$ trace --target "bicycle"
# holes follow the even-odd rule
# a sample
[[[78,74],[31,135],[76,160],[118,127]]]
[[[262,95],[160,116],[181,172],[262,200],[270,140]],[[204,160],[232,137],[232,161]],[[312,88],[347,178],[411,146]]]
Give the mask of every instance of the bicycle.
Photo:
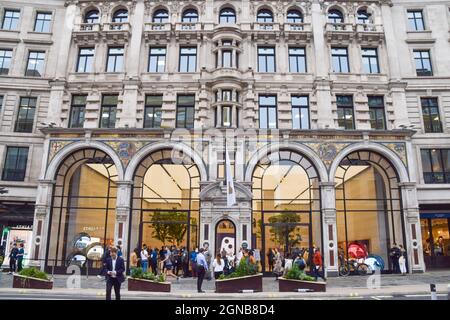
[[[368,265],[364,263],[361,263],[354,259],[347,261],[344,260],[346,259],[340,257],[339,260],[339,275],[343,276],[347,276],[351,274],[366,275],[369,273],[369,269],[370,269]]]

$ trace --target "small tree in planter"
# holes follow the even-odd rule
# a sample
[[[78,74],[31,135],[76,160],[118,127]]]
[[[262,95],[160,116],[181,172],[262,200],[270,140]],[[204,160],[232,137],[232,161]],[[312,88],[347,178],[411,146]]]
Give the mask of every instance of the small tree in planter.
[[[170,282],[166,282],[163,274],[156,275],[151,272],[143,272],[142,268],[136,268],[132,270],[132,271],[128,280],[128,291],[139,291],[162,292],[170,292],[171,287]]]
[[[29,268],[25,268],[21,270],[18,274],[14,274],[13,281],[13,288],[41,289],[53,289],[53,282],[48,275],[44,272],[36,268],[31,267]]]
[[[256,264],[247,263],[243,261],[241,261],[236,268],[235,271],[228,275],[221,275],[215,283],[217,293],[236,293],[241,292],[244,290],[262,291],[262,274],[258,272]]]
[[[298,291],[299,289],[306,290],[304,289],[320,292],[326,292],[326,282],[321,282],[315,281],[315,278],[310,276],[305,273],[303,269],[300,269],[296,263],[294,263],[291,269],[288,270],[284,276],[279,278],[279,292],[289,292]]]

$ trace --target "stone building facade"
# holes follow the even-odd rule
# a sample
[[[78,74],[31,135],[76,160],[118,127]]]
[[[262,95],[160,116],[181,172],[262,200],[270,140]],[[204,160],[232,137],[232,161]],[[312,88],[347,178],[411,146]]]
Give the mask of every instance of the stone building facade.
[[[147,240],[157,245],[172,243],[190,250],[205,243],[218,252],[221,241],[234,240],[234,250],[244,243],[259,250],[264,271],[270,272],[267,251],[276,247],[289,256],[296,249],[322,248],[327,274],[337,276],[341,258],[351,258],[350,245],[382,258],[386,270],[395,269],[389,260],[389,249],[400,242],[406,250],[410,273],[447,264],[450,181],[450,68],[449,49],[450,3],[446,1],[385,0],[365,1],[278,0],[120,1],[71,0],[38,2],[17,1],[1,3],[3,27],[0,31],[0,50],[13,50],[9,71],[0,75],[0,94],[3,98],[1,125],[2,185],[10,191],[1,198],[6,208],[14,201],[35,202],[30,262],[46,267],[66,267],[68,262],[80,259],[94,260],[105,244],[122,242],[125,257]],[[29,147],[22,182],[5,179],[7,158],[20,168],[19,156],[8,158],[7,147]],[[17,133],[22,98],[37,97],[32,123],[31,132]],[[225,143],[231,156],[238,205],[226,206],[225,165]],[[44,53],[41,73],[28,73],[30,51]],[[174,224],[183,226],[182,237],[162,238],[161,229]],[[15,30],[5,30],[6,12],[20,12]],[[49,26],[36,20],[38,12],[51,13]],[[106,217],[103,224],[93,222],[99,214]],[[91,178],[106,188],[99,193]],[[50,30],[35,32],[36,26]]]

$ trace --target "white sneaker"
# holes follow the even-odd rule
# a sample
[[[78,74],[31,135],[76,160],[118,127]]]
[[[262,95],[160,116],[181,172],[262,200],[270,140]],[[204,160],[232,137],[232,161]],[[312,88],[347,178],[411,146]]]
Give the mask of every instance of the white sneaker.
[[[97,278],[102,279],[103,277],[101,275],[97,275]]]

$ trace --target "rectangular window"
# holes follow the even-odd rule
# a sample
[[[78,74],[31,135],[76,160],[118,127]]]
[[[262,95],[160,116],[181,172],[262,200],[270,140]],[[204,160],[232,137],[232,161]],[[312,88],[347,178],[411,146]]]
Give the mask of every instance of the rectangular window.
[[[179,72],[196,72],[197,49],[198,48],[192,47],[188,47],[190,48],[180,48]]]
[[[124,48],[122,47],[109,47],[108,50],[106,72],[122,72],[123,70],[124,54]]]
[[[11,64],[12,54],[12,50],[10,49],[0,49],[0,75],[6,75],[10,72],[9,71]]]
[[[35,32],[40,32],[49,33],[51,30],[52,13],[48,12],[37,12],[34,29]]]
[[[162,103],[163,95],[146,95],[145,107],[144,128],[160,128],[161,126]]]
[[[177,107],[176,128],[194,128],[194,122],[195,100],[195,95],[179,95],[177,98]]]
[[[377,49],[375,48],[362,48],[362,56],[364,72],[367,73],[380,73],[378,59]]]
[[[116,116],[118,100],[118,96],[116,95],[104,95],[102,98],[101,116],[100,123],[100,128],[114,128],[115,126],[116,120]]]
[[[232,66],[232,51],[228,50],[222,50],[222,67],[225,68],[231,68]]]
[[[17,10],[5,9],[2,24],[2,29],[7,30],[17,30],[20,17],[20,12],[21,11]]]
[[[421,102],[425,132],[428,133],[437,133],[442,132],[442,127],[440,119],[439,109],[438,102],[437,98],[421,98]]]
[[[424,177],[425,184],[450,183],[450,149],[422,149],[421,152],[422,166]]]
[[[355,128],[354,124],[353,103],[353,98],[354,97],[345,95],[346,96],[337,96],[337,104],[338,124],[339,128],[348,130],[349,129],[353,129]]]
[[[385,116],[384,100],[383,96],[368,96],[368,103],[369,107],[370,117],[371,128],[377,130],[382,130],[386,129]]]
[[[72,97],[71,111],[70,116],[69,127],[72,128],[82,128],[84,124],[85,114],[86,102],[87,96],[85,95],[76,95]]]
[[[350,68],[349,69],[348,49],[346,48],[331,48],[332,54],[332,58],[333,72],[338,73],[348,73]]]
[[[17,119],[15,126],[15,132],[24,132],[31,133],[33,130],[34,119],[37,100],[36,98],[28,97],[21,97],[20,102]]]
[[[93,72],[93,65],[95,50],[92,46],[91,48],[80,48],[78,58],[76,71],[79,72]]]
[[[28,147],[7,147],[5,161],[2,176],[2,180],[9,181],[24,181],[26,171],[28,152]]]
[[[28,57],[27,69],[26,70],[25,76],[29,76],[40,77],[43,75],[44,67],[45,56],[45,52],[35,51],[30,51]]]
[[[309,116],[309,109],[308,96],[291,96],[292,116],[292,129],[310,129]]]
[[[231,127],[232,121],[232,107],[230,106],[222,106],[222,127]]]
[[[258,50],[258,72],[276,72],[275,57],[275,48],[271,47],[259,47]]]
[[[0,113],[1,115],[1,111],[3,107],[3,103],[4,97],[3,95],[0,95]]]
[[[408,10],[407,12],[408,18],[409,30],[412,31],[421,31],[425,30],[423,15],[423,11],[421,10]]]
[[[433,74],[430,55],[430,51],[428,50],[414,50],[414,56],[417,76],[432,76]]]
[[[306,58],[305,49],[303,48],[289,48],[289,69],[291,73],[305,73],[307,69],[306,68]]]
[[[150,48],[149,58],[148,71],[148,72],[161,73],[165,71],[166,52],[166,48]]]
[[[277,128],[277,98],[273,95],[269,96],[263,95],[259,95],[259,127],[261,128],[268,129]]]

